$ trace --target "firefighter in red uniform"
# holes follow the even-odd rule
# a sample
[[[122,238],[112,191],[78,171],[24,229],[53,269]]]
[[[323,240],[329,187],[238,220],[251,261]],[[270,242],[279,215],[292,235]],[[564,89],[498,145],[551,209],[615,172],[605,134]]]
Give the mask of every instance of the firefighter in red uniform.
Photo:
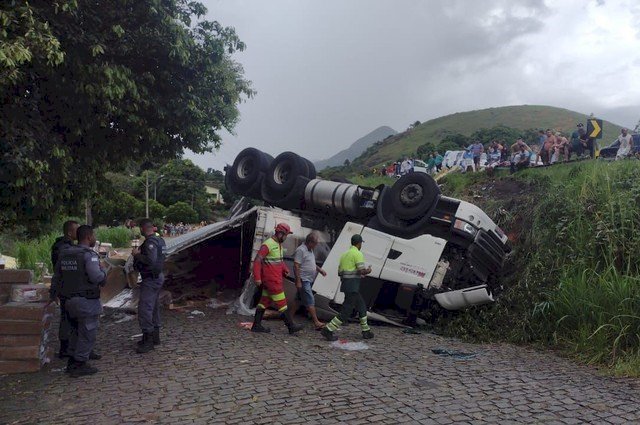
[[[296,324],[293,320],[293,312],[288,309],[282,280],[289,275],[289,271],[283,260],[283,252],[282,244],[291,233],[290,226],[285,223],[276,224],[274,236],[268,239],[262,244],[254,262],[253,268],[254,280],[257,286],[262,288],[262,295],[256,309],[252,332],[270,333],[270,328],[263,327],[261,323],[265,310],[273,303],[275,308],[282,314],[290,335],[303,329],[302,325]]]

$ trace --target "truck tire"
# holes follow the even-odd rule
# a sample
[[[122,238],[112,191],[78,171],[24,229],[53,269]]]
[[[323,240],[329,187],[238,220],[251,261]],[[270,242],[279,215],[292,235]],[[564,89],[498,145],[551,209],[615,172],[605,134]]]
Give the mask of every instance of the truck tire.
[[[430,213],[416,219],[401,219],[396,213],[393,206],[393,200],[390,188],[384,188],[381,193],[378,200],[376,215],[368,222],[367,226],[375,230],[381,231],[406,239],[411,239],[423,234],[430,221]]]
[[[388,196],[391,198],[393,211],[400,219],[416,220],[421,218],[432,211],[436,206],[440,191],[438,186],[434,179],[424,173],[415,172],[404,175],[397,181],[393,185]]]
[[[279,191],[275,191],[263,182],[261,193],[261,198],[269,204],[280,208],[292,210],[301,210],[303,209],[305,189],[310,180],[305,177],[301,176],[294,181],[294,184],[290,191],[284,194],[280,193]]]
[[[227,173],[228,179],[225,179],[229,189],[236,193],[241,195],[255,197],[256,188],[260,187],[263,178],[273,160],[271,156],[255,148],[246,148],[238,155],[230,169]]]
[[[272,162],[265,176],[264,182],[263,186],[267,188],[269,193],[276,198],[282,198],[291,192],[295,185],[298,177],[306,177],[309,173],[308,165],[305,159],[292,152],[284,152],[277,156]]]
[[[315,179],[317,176],[317,174],[315,166],[312,162],[305,158],[301,158],[307,163],[308,167],[308,169],[307,178],[311,180]]]

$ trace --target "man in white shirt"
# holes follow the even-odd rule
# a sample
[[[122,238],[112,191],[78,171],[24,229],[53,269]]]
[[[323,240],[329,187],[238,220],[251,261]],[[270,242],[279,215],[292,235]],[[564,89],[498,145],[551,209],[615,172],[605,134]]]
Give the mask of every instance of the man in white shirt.
[[[616,160],[622,159],[630,156],[633,152],[633,143],[632,136],[628,132],[627,128],[622,128],[617,140],[620,142],[618,150],[616,156]]]
[[[312,290],[312,285],[318,273],[326,277],[326,272],[316,264],[314,249],[318,243],[318,235],[312,232],[307,235],[304,243],[297,248],[294,254],[294,264],[296,283],[303,305],[306,307],[312,319],[317,330],[321,329],[325,325],[318,318],[316,313],[314,297]]]

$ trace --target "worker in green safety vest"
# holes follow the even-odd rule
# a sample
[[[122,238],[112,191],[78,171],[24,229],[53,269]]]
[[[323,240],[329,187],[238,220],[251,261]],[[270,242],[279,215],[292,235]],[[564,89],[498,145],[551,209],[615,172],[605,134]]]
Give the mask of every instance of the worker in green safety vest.
[[[351,236],[351,248],[341,255],[338,272],[342,282],[340,290],[345,293],[345,298],[340,313],[331,320],[322,330],[322,334],[328,341],[334,341],[339,338],[334,333],[340,325],[348,320],[355,308],[358,312],[362,333],[363,339],[369,339],[373,338],[373,334],[367,322],[367,308],[364,300],[359,290],[362,277],[371,273],[371,266],[365,267],[364,255],[361,251],[363,240],[359,234]]]

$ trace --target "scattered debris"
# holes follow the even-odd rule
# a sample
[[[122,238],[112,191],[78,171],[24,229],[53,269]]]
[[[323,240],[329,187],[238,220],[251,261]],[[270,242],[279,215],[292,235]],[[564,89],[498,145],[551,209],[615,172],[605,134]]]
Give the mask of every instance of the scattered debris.
[[[331,347],[349,351],[359,351],[368,349],[370,347],[366,343],[362,342],[350,342],[346,340],[342,339],[335,341],[330,344]]]
[[[116,321],[115,319],[115,323],[122,323],[134,320],[136,317],[135,315],[131,314],[122,314],[122,317],[118,317]]]
[[[240,327],[247,330],[251,330],[253,323],[254,322],[240,322],[239,324],[239,328]]]
[[[478,354],[474,353],[466,352],[456,350],[452,350],[441,348],[432,349],[433,353],[441,356],[450,357],[461,360],[469,359],[474,357]]]
[[[203,316],[204,318],[205,314],[205,313],[199,310],[191,310],[193,311],[189,312],[190,317]]]
[[[421,334],[423,333],[419,330],[415,328],[407,328],[403,329],[402,333],[407,334],[414,334],[416,335]]]
[[[133,340],[139,338],[143,336],[142,332],[141,334],[136,334],[131,336],[130,339]]]
[[[213,298],[211,299],[210,299],[206,306],[213,309],[230,306],[229,305],[234,301],[222,301],[218,299],[214,298]]]

